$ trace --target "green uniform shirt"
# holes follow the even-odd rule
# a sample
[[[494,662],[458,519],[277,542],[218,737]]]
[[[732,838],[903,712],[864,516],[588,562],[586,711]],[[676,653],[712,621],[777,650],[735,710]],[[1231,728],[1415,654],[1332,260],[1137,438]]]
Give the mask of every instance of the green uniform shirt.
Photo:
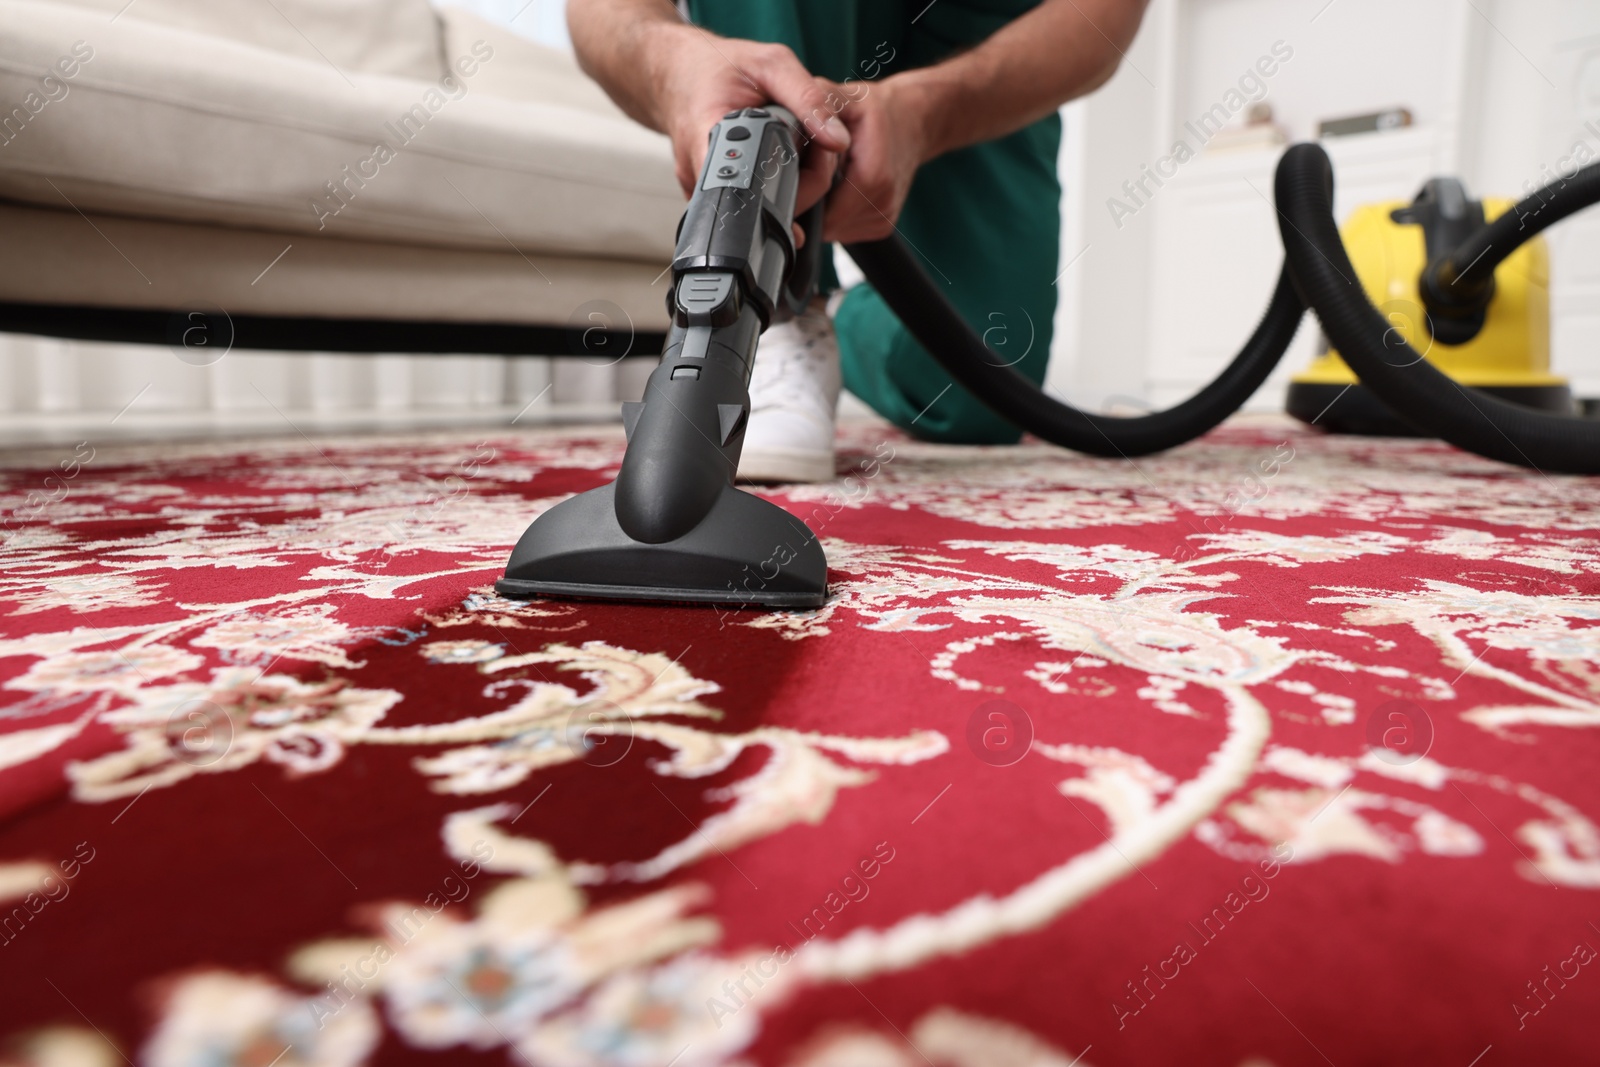
[[[1060,185],[1055,171],[1062,127],[1054,114],[1004,138],[953,151],[926,163],[918,172],[896,228],[922,258],[929,273],[998,357],[1042,383],[1052,339],[1059,240]],[[979,42],[1036,4],[1037,0],[753,0],[687,0],[692,21],[722,35],[789,45],[812,73],[840,82],[862,83],[932,63]],[[862,284],[846,294],[836,317],[846,387],[891,421],[925,439],[965,443],[1012,443],[1021,435],[951,380],[868,286]],[[837,283],[829,267],[824,282]]]

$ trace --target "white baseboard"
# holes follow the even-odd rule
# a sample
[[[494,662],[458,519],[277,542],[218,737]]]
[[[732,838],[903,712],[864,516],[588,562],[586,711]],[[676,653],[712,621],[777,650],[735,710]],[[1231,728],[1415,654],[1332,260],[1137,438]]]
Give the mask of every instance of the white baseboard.
[[[545,402],[521,410],[511,405],[431,411],[418,408],[390,411],[370,410],[318,411],[306,410],[178,411],[135,412],[11,412],[0,415],[0,447],[23,447],[74,443],[80,441],[144,441],[427,430],[482,427],[510,431],[540,426],[619,421],[621,408],[614,402],[553,404]]]

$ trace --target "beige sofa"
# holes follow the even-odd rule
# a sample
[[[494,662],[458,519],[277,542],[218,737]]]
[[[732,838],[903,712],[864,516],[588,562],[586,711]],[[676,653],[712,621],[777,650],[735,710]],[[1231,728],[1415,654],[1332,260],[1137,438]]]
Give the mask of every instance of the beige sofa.
[[[569,322],[596,322],[591,310],[647,336],[664,328],[663,281],[682,204],[666,140],[629,121],[562,53],[531,43],[458,8],[437,12],[418,0],[0,0],[0,330],[125,340],[169,340],[175,316],[194,308],[227,313],[243,346],[328,349],[561,353]]]

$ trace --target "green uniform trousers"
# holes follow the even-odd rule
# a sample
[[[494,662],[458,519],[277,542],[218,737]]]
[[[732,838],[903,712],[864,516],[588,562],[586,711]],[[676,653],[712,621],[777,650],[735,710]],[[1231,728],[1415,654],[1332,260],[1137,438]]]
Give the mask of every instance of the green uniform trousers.
[[[1052,339],[1060,224],[1060,188],[1056,167],[1061,134],[1060,117],[1053,115],[1005,137],[944,154],[920,167],[896,227],[921,258],[926,269],[998,358],[1042,383]],[[789,45],[812,73],[855,87],[898,72],[934,63],[983,40],[1038,0],[824,0],[687,0],[692,21],[722,35]],[[964,443],[1014,443],[1020,433],[951,381],[867,284],[847,292],[836,317],[846,387],[895,424],[924,439]],[[828,256],[823,287],[838,287]]]

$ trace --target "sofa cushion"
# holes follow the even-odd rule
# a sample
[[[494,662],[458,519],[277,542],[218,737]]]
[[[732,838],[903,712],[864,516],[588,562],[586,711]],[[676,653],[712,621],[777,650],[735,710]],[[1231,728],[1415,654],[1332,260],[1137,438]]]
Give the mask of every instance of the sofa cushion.
[[[668,262],[682,205],[667,141],[609,110],[538,99],[512,100],[478,89],[478,79],[496,64],[520,62],[485,40],[461,41],[447,58],[453,72],[436,82],[333,70],[330,65],[126,16],[111,23],[99,11],[41,0],[0,0],[0,196],[49,206],[329,236],[541,253]]]
[[[5,234],[6,254],[0,257],[0,300],[23,303],[168,310],[224,309],[231,315],[479,322],[590,326],[597,307],[618,330],[652,331],[666,329],[665,284],[654,263],[587,257],[537,257],[538,271],[511,249],[446,248],[308,236],[140,219],[99,217],[93,229],[75,212],[0,202],[0,233]]]
[[[110,13],[118,21],[131,18],[230,39],[336,66],[339,70],[432,79],[442,76],[442,40],[438,21],[427,0],[57,0],[73,5]]]
[[[509,99],[545,101],[619,117],[623,114],[596,83],[582,72],[573,55],[541,44],[491,22],[465,7],[443,6],[439,11],[446,51],[453,57],[470,54],[471,46],[480,39],[493,47],[496,61],[482,66],[473,89]]]

